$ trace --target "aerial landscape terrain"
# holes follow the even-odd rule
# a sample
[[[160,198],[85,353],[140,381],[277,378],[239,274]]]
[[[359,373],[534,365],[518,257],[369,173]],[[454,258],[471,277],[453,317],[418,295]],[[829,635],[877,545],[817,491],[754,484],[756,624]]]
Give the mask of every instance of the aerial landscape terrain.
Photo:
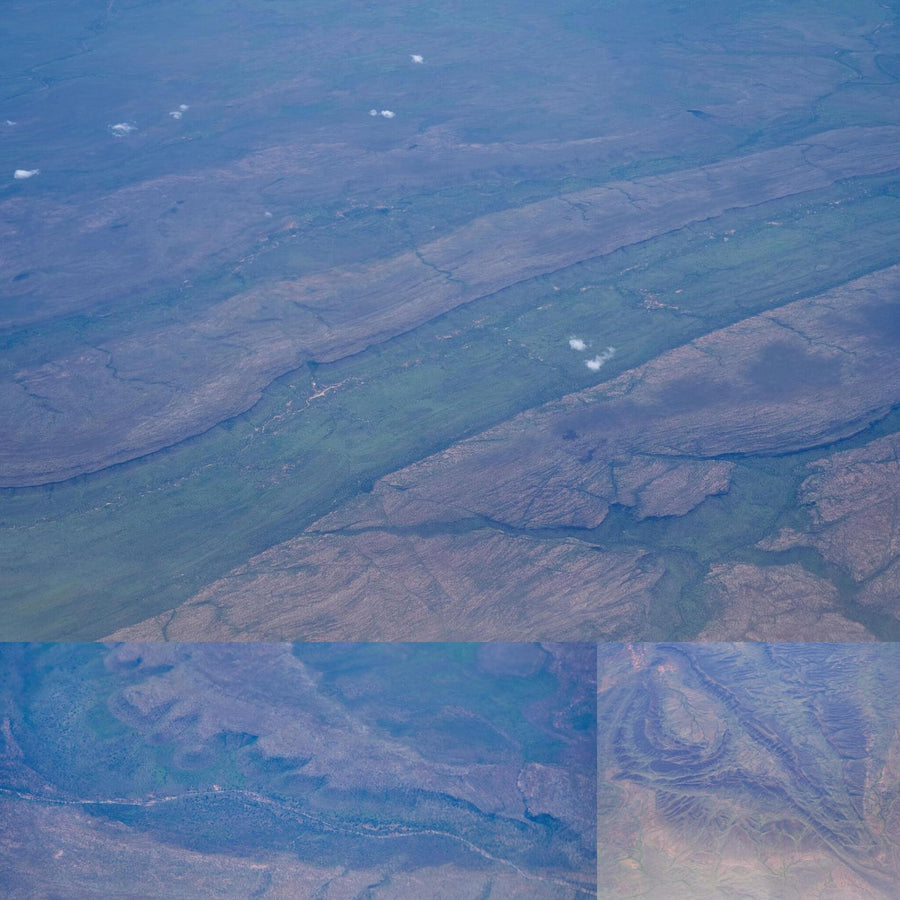
[[[680,644],[604,644],[598,648],[599,745],[598,754],[598,885],[602,900],[722,900],[740,898],[784,900],[893,900],[900,885],[900,647],[894,643],[694,643]]]
[[[6,898],[304,898],[532,898],[536,900],[586,900],[596,894],[596,648],[587,644],[157,644],[0,644],[0,893]]]
[[[900,25],[897,4],[875,0],[679,2],[665,0],[384,4],[144,0],[13,1],[3,9],[10,41],[0,86],[0,640],[228,640],[883,641],[900,639],[900,472]]]

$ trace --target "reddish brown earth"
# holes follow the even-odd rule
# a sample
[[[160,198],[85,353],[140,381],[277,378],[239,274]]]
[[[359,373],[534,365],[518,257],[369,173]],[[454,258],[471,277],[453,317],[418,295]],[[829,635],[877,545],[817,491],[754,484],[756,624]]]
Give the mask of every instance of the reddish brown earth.
[[[894,900],[900,872],[900,819],[896,807],[900,753],[897,710],[897,644],[821,643],[760,644],[695,642],[680,644],[601,645],[599,670],[600,770],[599,896],[607,900],[641,897],[655,900],[742,897],[794,900]]]
[[[731,460],[823,446],[854,434],[885,415],[900,400],[900,362],[892,336],[877,324],[895,313],[900,268],[894,267],[711,333],[606,383],[540,407],[378,481],[373,490],[313,524],[298,538],[266,551],[174,610],[117,632],[113,638],[166,639],[402,639],[413,636],[479,640],[504,639],[642,636],[663,572],[656,557],[641,550],[608,552],[578,533],[602,524],[612,504],[634,508],[639,517],[682,515],[708,497],[728,490]],[[722,566],[710,572],[709,589],[720,600],[708,634],[728,638],[866,639],[865,629],[840,614],[830,585],[789,566],[760,574],[751,566]],[[856,515],[866,517],[872,480],[858,495],[838,492]],[[767,604],[752,611],[732,608],[761,595]],[[879,461],[888,451],[867,448]],[[884,535],[883,520],[870,525]],[[814,492],[815,476],[804,489]]]
[[[780,148],[689,170],[574,193],[484,216],[437,239],[390,258],[288,280],[272,281],[218,302],[182,320],[23,367],[0,387],[0,404],[10,412],[0,427],[0,469],[4,486],[51,483],[146,454],[178,442],[252,406],[266,385],[309,360],[332,361],[401,333],[441,313],[514,284],[734,209],[830,186],[838,180],[893,170],[900,153],[900,129],[887,127],[840,129]],[[93,234],[121,215],[132,215],[146,204],[170,204],[174,196],[193,185],[190,175],[124,189],[85,214],[39,209],[33,213],[70,230]],[[261,173],[285,162],[286,152],[276,148],[212,176],[215,187],[252,191]],[[204,231],[184,216],[184,235],[166,233],[158,252],[169,254],[183,237],[185,255],[198,261],[213,249],[190,236]],[[223,238],[227,245],[249,239],[245,227],[230,220]],[[116,266],[147,248],[141,246],[100,256]],[[250,204],[255,219],[263,214],[257,199]],[[216,215],[215,208],[204,207],[204,215]],[[99,271],[95,281],[111,277]],[[154,267],[172,263],[160,258]]]
[[[713,566],[705,581],[709,598],[719,611],[714,621],[699,635],[699,639],[711,641],[730,640],[736,635],[747,641],[871,641],[875,638],[863,625],[849,620],[842,614],[835,586],[825,579],[818,578],[797,565],[759,567],[747,564],[722,564]]]
[[[900,595],[900,437],[896,434],[873,441],[862,447],[837,453],[811,465],[812,474],[802,483],[801,500],[810,510],[812,521],[810,528],[803,532],[789,528],[761,544],[766,549],[781,550],[804,546],[816,548],[826,560],[847,571],[856,588],[859,602],[894,617],[900,617],[897,602]]]

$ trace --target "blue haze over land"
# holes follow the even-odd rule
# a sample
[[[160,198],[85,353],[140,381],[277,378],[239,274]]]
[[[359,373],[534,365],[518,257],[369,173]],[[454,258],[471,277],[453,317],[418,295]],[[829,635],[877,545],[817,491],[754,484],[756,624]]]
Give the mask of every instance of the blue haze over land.
[[[604,645],[599,650],[600,785],[598,805],[600,832],[599,897],[643,896],[680,898],[775,897],[790,900],[823,896],[861,900],[885,900],[896,896],[900,877],[898,821],[893,809],[897,788],[897,708],[898,648],[896,644],[764,643],[713,643]]]
[[[896,311],[900,44],[894,6],[880,3],[490,3],[331,4],[80,1],[7,4],[0,90],[0,410],[0,637],[11,639],[103,638],[430,639],[893,639],[900,633],[890,598],[898,585],[892,511],[865,512],[891,482],[898,391]],[[828,510],[836,503],[871,530],[838,535]],[[849,491],[847,479],[866,457],[868,493]]]
[[[159,897],[418,897],[426,895],[586,899],[596,891],[596,653],[593,645],[476,645],[94,644],[0,645],[0,889],[6,898],[126,896]]]

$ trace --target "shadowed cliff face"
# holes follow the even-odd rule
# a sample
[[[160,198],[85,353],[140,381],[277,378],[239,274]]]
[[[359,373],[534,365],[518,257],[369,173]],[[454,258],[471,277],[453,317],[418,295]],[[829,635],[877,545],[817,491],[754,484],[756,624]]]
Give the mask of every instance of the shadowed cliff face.
[[[900,862],[900,826],[892,809],[897,790],[897,656],[893,645],[823,644],[642,644],[602,648],[599,666],[600,719],[605,722],[600,745],[600,870],[601,897],[617,897],[633,892],[652,897],[724,896],[730,893],[798,898],[817,897],[826,889],[840,896],[879,899],[894,896]]]
[[[386,645],[109,645],[7,645],[0,653],[0,798],[4,813],[0,833],[0,882],[7,897],[43,894],[62,884],[69,896],[116,895],[171,896],[173,882],[184,896],[313,896],[324,890],[388,897],[419,897],[422,890],[478,897],[486,890],[504,897],[585,898],[594,893],[596,828],[596,652],[589,645]]]

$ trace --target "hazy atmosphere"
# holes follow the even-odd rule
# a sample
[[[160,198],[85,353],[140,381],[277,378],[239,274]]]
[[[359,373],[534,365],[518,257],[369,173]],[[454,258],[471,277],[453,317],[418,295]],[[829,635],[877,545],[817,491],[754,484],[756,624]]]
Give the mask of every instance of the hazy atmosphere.
[[[897,726],[900,618],[900,0],[407,0],[5,0],[0,18],[0,895],[21,900],[264,898],[271,900],[893,900],[900,895],[900,738]]]
[[[766,900],[892,900],[900,884],[900,818],[895,807],[900,783],[900,734],[897,699],[900,676],[900,648],[895,644],[788,643],[712,643],[601,645],[599,649],[600,788],[598,796],[600,897],[606,900],[629,897],[657,900],[721,900],[738,897]]]
[[[2,638],[188,640],[881,640],[897,638],[897,428],[900,253],[900,41],[893,6],[879,2],[398,3],[52,1],[7,3],[0,87],[0,328],[0,525]]]
[[[344,644],[60,644],[0,645],[0,890],[4,897],[279,898],[532,898],[536,900],[586,900],[596,893],[596,648],[585,644]]]

